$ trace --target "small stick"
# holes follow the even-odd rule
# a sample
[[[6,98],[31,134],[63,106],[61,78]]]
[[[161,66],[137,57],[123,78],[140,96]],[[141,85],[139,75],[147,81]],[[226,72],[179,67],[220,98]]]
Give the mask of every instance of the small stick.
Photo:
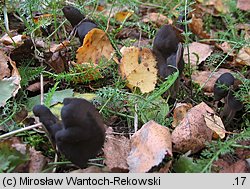
[[[22,128],[14,131],[12,131],[8,133],[1,135],[0,136],[0,140],[16,134],[27,130],[32,130],[30,129],[36,128],[42,126],[42,124],[40,123],[33,125]]]

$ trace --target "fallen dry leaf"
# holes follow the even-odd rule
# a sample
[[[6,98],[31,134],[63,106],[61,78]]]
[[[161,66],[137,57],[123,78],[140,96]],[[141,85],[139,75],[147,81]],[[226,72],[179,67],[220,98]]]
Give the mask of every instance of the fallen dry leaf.
[[[64,51],[57,51],[53,53],[51,52],[46,53],[46,62],[56,73],[60,73],[67,70],[68,68],[67,64],[66,55]]]
[[[189,110],[185,117],[172,133],[173,150],[179,152],[185,153],[191,149],[191,153],[195,153],[204,148],[206,143],[211,141],[212,139],[213,131],[209,128],[207,126],[204,119],[204,115],[208,113],[214,113],[214,111],[207,105],[203,102],[202,102]]]
[[[238,160],[238,161],[234,163],[228,167],[223,167],[223,169],[219,172],[222,173],[249,173],[250,168],[249,167],[246,161],[244,160]]]
[[[17,34],[19,35],[14,35],[10,37],[8,34],[5,34],[0,40],[0,42],[4,44],[5,45],[13,45],[14,42],[17,46],[20,46],[27,37],[28,36]]]
[[[225,53],[229,53],[230,56],[234,56],[234,50],[232,50],[231,45],[227,42],[223,42],[222,44],[216,45]]]
[[[209,6],[213,6],[216,10],[217,12],[224,13],[229,13],[229,6],[227,1],[221,0],[197,0],[200,2],[204,5]]]
[[[192,76],[191,76],[193,81],[201,86],[203,86],[203,90],[206,92],[213,92],[214,86],[214,85],[216,81],[223,73],[228,73],[226,72],[232,73],[231,70],[226,69],[222,68],[221,68],[216,71],[216,73],[215,71],[211,77],[209,76],[213,73],[210,71],[198,71],[192,74]],[[208,79],[209,77],[209,81]]]
[[[250,11],[250,4],[249,0],[237,0],[237,8],[241,10],[248,11]]]
[[[104,57],[109,60],[113,58],[113,60],[114,60],[118,63],[117,59],[115,57],[115,51],[111,44],[109,39],[104,31],[100,29],[95,28],[88,32],[84,39],[83,45],[79,48],[78,48],[76,56],[77,62],[79,64],[88,63],[92,63],[97,66],[102,57]]]
[[[132,173],[143,173],[148,171],[154,166],[156,166],[160,164],[165,157],[166,155],[171,156],[172,156],[172,149],[171,136],[168,128],[160,125],[154,121],[150,121],[143,125],[141,129],[136,132],[131,138],[131,149],[128,159],[127,157],[127,162],[129,166],[129,171]]]
[[[26,88],[26,90],[34,92],[39,91],[41,88],[41,83],[39,82],[35,82],[37,83],[34,83],[30,85]],[[44,85],[48,84],[50,82],[48,81],[44,81],[43,84]]]
[[[47,163],[47,159],[42,154],[40,151],[36,151],[33,147],[29,149],[30,158],[28,159],[30,159],[29,166],[29,173],[38,173],[42,172],[42,171]]]
[[[245,47],[241,48],[238,54],[237,53],[236,61],[238,64],[250,66],[250,47]]]
[[[124,170],[128,170],[127,158],[129,154],[130,150],[130,140],[127,138],[123,136],[116,136],[112,134],[107,134],[106,138],[106,142],[104,144],[104,149],[105,163],[110,170],[119,170],[117,169]]]
[[[156,61],[154,56],[151,50],[147,48],[142,48],[142,49],[135,47],[123,47],[121,50],[122,56],[121,63],[119,66],[122,77],[127,79],[126,80],[128,81],[127,86],[132,90],[134,87],[138,87],[141,91],[143,93],[147,93],[153,91],[155,87],[157,80],[157,76]]]
[[[238,158],[243,159],[249,159],[250,157],[250,150],[246,148],[238,147],[240,148],[236,148],[235,150],[235,154],[236,154]],[[248,141],[241,141],[237,144],[244,146],[250,146],[250,140],[246,140]]]
[[[218,134],[221,139],[223,139],[225,136],[226,131],[223,123],[220,117],[214,114],[213,114],[208,113],[204,115],[205,121],[207,126],[217,134]]]
[[[66,40],[64,41],[59,44],[51,44],[49,50],[49,52],[53,52],[54,53],[63,49],[66,49],[64,48],[68,46],[70,42],[67,40]]]
[[[146,14],[148,15],[143,16],[142,21],[142,22],[147,23],[152,23],[158,25],[156,26],[161,26],[165,24],[172,24],[172,21],[171,20],[167,20],[169,19],[165,16],[159,13],[154,13],[155,12],[151,13]]]
[[[206,58],[210,56],[213,51],[213,48],[209,45],[201,43],[195,42],[194,42],[189,45],[190,61],[190,62],[193,66],[197,66],[198,65],[202,62],[206,60]],[[188,54],[187,47],[185,47],[184,50],[184,57],[183,57],[185,62],[188,63]]]
[[[119,12],[114,15],[115,20],[119,21],[117,22],[122,22],[133,15],[135,13],[131,11],[121,11],[123,12]]]
[[[191,31],[199,37],[202,38],[210,38],[210,35],[205,32],[207,31],[204,31],[203,26],[204,24],[202,19],[200,18],[196,18],[194,14],[192,14],[192,22],[188,25]]]
[[[1,80],[6,77],[10,77],[10,69],[8,67],[8,58],[2,50],[0,50],[0,80]]]
[[[3,76],[6,74],[6,70],[4,74],[0,72],[1,77],[5,77],[4,78],[0,78],[0,83],[1,87],[0,94],[0,107],[5,105],[7,100],[10,98],[15,96],[21,87],[20,83],[21,79],[20,75],[17,68],[16,67],[16,63],[2,53],[2,51],[0,51],[1,52],[0,57],[2,54],[1,60],[2,62],[0,62],[3,66],[3,69],[7,69],[6,68],[4,65],[7,63],[3,61],[6,61],[6,59],[12,68],[11,75],[10,77]],[[1,67],[0,66],[2,72],[2,66]],[[3,71],[4,73],[4,70]]]
[[[173,116],[173,120],[172,127],[174,128],[179,125],[179,124],[183,119],[187,113],[190,108],[191,110],[192,106],[193,105],[186,103],[177,103],[177,104],[174,110]]]

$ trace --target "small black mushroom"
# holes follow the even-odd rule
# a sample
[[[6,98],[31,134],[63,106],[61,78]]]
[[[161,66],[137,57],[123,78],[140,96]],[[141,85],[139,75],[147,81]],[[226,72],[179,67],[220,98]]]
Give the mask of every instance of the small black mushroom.
[[[172,74],[178,70],[180,75],[181,75],[184,68],[183,53],[183,48],[181,43],[173,26],[169,25],[163,25],[156,34],[156,36],[153,43],[153,52],[155,56],[157,61],[158,75],[160,79],[160,80],[164,81],[168,76]],[[179,77],[176,82],[173,85],[167,92],[165,95],[170,95],[171,98],[174,99],[176,98],[176,93],[178,92],[179,86]]]
[[[230,90],[228,93],[227,97],[225,99],[225,104],[222,112],[221,113],[221,117],[224,121],[224,122],[226,125],[230,124],[230,123],[233,119],[237,111],[240,111],[243,107],[243,105],[241,101],[235,97],[232,91]]]
[[[226,97],[228,93],[229,89],[230,86],[234,84],[235,79],[233,75],[230,73],[225,73],[221,75],[216,81],[214,87],[214,99],[217,101],[221,100],[221,99]]]
[[[81,44],[83,44],[83,41],[86,34],[91,30],[98,27],[92,20],[86,19],[85,20],[85,15],[81,13],[78,9],[72,6],[65,6],[62,10],[67,20],[71,23],[72,27],[76,27],[77,37],[78,35]]]
[[[86,166],[89,159],[95,157],[101,149],[105,139],[105,130],[103,121],[101,116],[94,106],[89,102],[83,99],[75,98],[65,98],[63,102],[64,105],[61,112],[62,121],[59,121],[48,108],[42,105],[38,105],[33,108],[34,114],[39,117],[40,120],[44,125],[48,131],[51,136],[52,140],[57,146],[59,151],[68,159],[73,163],[83,169]]]

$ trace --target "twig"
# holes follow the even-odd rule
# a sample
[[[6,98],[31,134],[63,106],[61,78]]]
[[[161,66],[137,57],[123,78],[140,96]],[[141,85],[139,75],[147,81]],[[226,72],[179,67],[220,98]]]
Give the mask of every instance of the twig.
[[[33,125],[22,128],[14,131],[12,131],[8,133],[4,134],[0,136],[0,140],[16,134],[27,130],[32,130],[30,129],[36,128],[42,126],[42,124],[40,123]]]

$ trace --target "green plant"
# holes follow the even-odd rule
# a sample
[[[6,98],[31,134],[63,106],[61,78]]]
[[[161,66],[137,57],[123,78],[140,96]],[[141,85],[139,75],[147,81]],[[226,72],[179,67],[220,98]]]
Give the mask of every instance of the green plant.
[[[13,172],[16,167],[21,164],[29,160],[26,154],[22,154],[22,153],[18,151],[9,144],[11,143],[5,142],[1,142],[0,145],[0,173],[6,172],[8,173]]]
[[[238,74],[236,74],[236,78],[240,80],[241,82],[240,86],[239,84],[239,89],[235,92],[234,93],[234,94],[243,104],[247,113],[248,112],[250,111],[250,94],[249,96],[250,92],[250,79],[244,78],[243,78]]]
[[[226,154],[233,154],[236,147],[239,148],[245,148],[249,149],[249,146],[245,146],[241,145],[238,144],[239,141],[249,140],[250,138],[250,126],[248,123],[248,127],[243,132],[229,136],[225,141],[213,141],[209,144],[207,144],[207,147],[201,152],[201,156],[197,159],[190,157],[185,156],[187,155],[180,156],[179,159],[175,160],[173,167],[173,168],[175,172],[198,173],[209,173],[213,172],[213,163],[217,160],[222,156]]]
[[[34,81],[33,80],[38,78],[44,69],[43,67],[32,67],[34,68],[29,67],[29,63],[27,66],[21,66],[18,68],[19,72],[20,75],[22,79],[21,80],[21,87],[27,87],[30,81]]]
[[[233,135],[229,137],[224,141],[213,141],[212,143],[208,144],[207,149],[203,150],[201,154],[201,159],[196,162],[201,165],[202,165],[203,168],[202,168],[201,172],[211,172],[213,163],[215,161],[222,155],[229,153],[233,153],[235,147],[239,147],[238,142],[244,140],[249,140],[250,138],[250,125],[248,125],[248,126],[245,130],[238,134]],[[245,146],[240,146],[243,147]]]

